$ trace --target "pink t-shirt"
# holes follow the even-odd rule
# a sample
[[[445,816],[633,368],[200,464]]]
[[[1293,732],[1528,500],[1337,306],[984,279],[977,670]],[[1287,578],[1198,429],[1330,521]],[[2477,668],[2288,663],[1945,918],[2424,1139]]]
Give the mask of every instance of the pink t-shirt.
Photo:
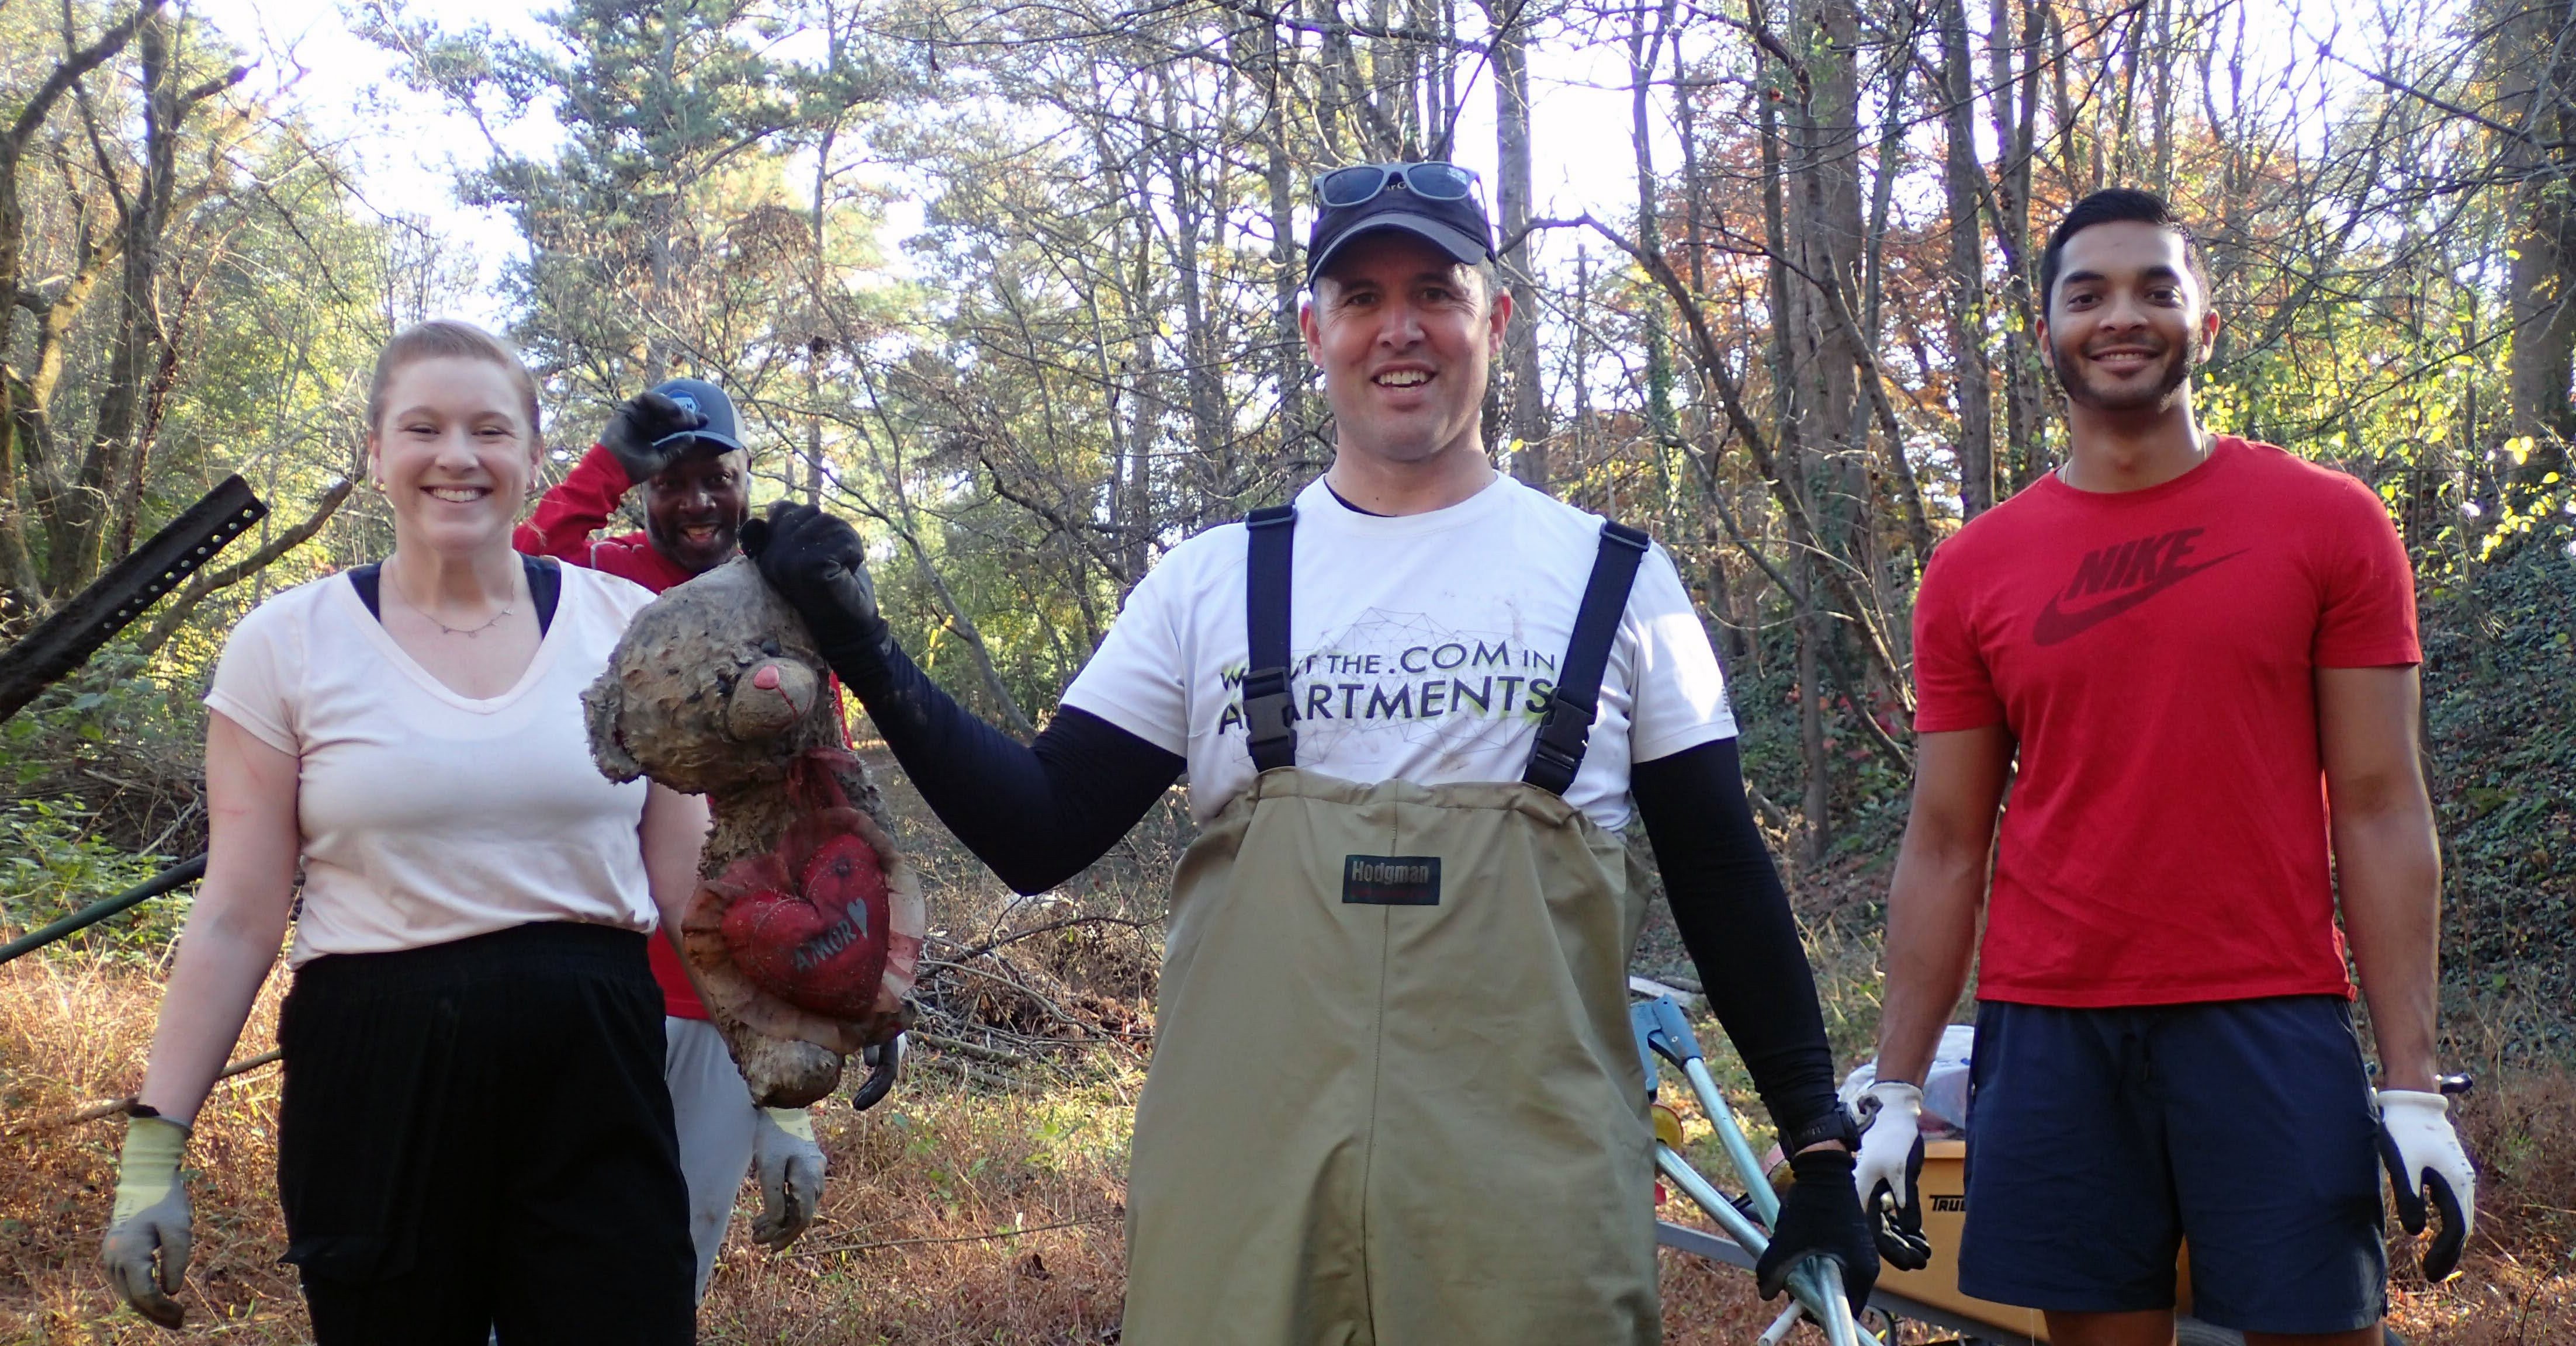
[[[2298,994],[2352,994],[2333,906],[2314,684],[2315,669],[2418,663],[2412,569],[2386,509],[2360,481],[2263,444],[2224,436],[2207,461],[2169,483],[2129,493],[2083,493],[2050,476],[1971,522],[1934,552],[1915,612],[1918,732],[2006,726],[2020,757],[2003,820],[1979,968],[1980,999],[2076,1007],[2158,1004]]]
[[[632,484],[624,467],[606,447],[594,445],[560,482],[544,495],[528,520],[514,531],[514,547],[523,554],[553,557],[571,565],[597,570],[632,582],[656,595],[695,577],[652,546],[647,532],[634,532],[611,538],[598,538]],[[665,997],[666,1015],[706,1021],[709,1017],[669,939],[657,938],[648,942],[648,964]]]
[[[494,698],[468,698],[447,687],[403,652],[341,573],[269,597],[237,625],[217,666],[205,704],[297,763],[297,815],[306,882],[290,962],[298,966],[320,955],[416,949],[526,923],[562,920],[649,931],[657,925],[637,834],[647,793],[642,781],[611,784],[593,764],[580,694],[601,672],[629,620],[652,596],[626,580],[566,567],[553,620],[518,683]]]

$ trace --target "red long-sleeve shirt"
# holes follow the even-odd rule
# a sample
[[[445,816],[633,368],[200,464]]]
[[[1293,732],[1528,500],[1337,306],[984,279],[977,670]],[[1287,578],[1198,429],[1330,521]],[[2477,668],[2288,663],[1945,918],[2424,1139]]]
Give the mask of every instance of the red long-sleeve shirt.
[[[633,484],[613,453],[595,444],[565,478],[542,497],[529,519],[514,532],[514,547],[523,554],[549,557],[631,580],[658,594],[694,577],[652,546],[647,534],[641,531],[599,540],[593,536],[608,525],[622,496]]]
[[[594,537],[611,519],[621,497],[633,485],[625,469],[604,446],[594,445],[565,478],[542,497],[529,520],[514,531],[513,546],[523,554],[542,556],[626,578],[658,594],[694,576],[652,546],[644,531],[601,540]],[[648,957],[653,975],[663,991],[667,1016],[704,1020],[709,1017],[687,977],[674,947],[666,937],[648,940]]]

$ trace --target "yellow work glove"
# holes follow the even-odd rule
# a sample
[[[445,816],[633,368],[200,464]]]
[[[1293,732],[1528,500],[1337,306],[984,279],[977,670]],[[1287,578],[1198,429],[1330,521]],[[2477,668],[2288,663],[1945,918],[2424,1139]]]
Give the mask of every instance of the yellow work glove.
[[[128,1122],[112,1216],[102,1246],[102,1262],[113,1289],[139,1313],[160,1326],[176,1330],[183,1324],[184,1308],[171,1297],[181,1289],[190,1251],[191,1210],[179,1166],[190,1128],[159,1116],[132,1116]],[[156,1276],[155,1252],[160,1258]]]
[[[811,1117],[806,1109],[764,1109],[755,1124],[754,1165],[763,1199],[763,1209],[751,1226],[754,1242],[773,1251],[785,1248],[813,1224],[825,1175],[825,1157],[815,1141]]]

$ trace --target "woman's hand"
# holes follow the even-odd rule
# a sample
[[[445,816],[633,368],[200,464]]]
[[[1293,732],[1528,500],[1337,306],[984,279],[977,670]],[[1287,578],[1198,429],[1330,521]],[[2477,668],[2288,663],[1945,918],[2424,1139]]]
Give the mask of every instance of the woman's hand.
[[[192,1212],[179,1165],[190,1128],[157,1116],[136,1116],[129,1118],[112,1216],[102,1244],[102,1262],[111,1285],[133,1309],[161,1327],[176,1330],[183,1325],[184,1309],[173,1297],[182,1287],[191,1244]]]

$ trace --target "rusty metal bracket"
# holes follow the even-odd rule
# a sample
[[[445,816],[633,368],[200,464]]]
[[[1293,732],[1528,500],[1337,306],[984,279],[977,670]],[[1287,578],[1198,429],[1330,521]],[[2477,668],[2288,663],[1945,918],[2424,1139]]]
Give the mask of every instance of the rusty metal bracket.
[[[54,683],[80,667],[97,649],[207,562],[236,536],[267,515],[268,508],[239,476],[228,476],[209,494],[172,521],[5,652],[0,652],[0,721],[7,720]]]

